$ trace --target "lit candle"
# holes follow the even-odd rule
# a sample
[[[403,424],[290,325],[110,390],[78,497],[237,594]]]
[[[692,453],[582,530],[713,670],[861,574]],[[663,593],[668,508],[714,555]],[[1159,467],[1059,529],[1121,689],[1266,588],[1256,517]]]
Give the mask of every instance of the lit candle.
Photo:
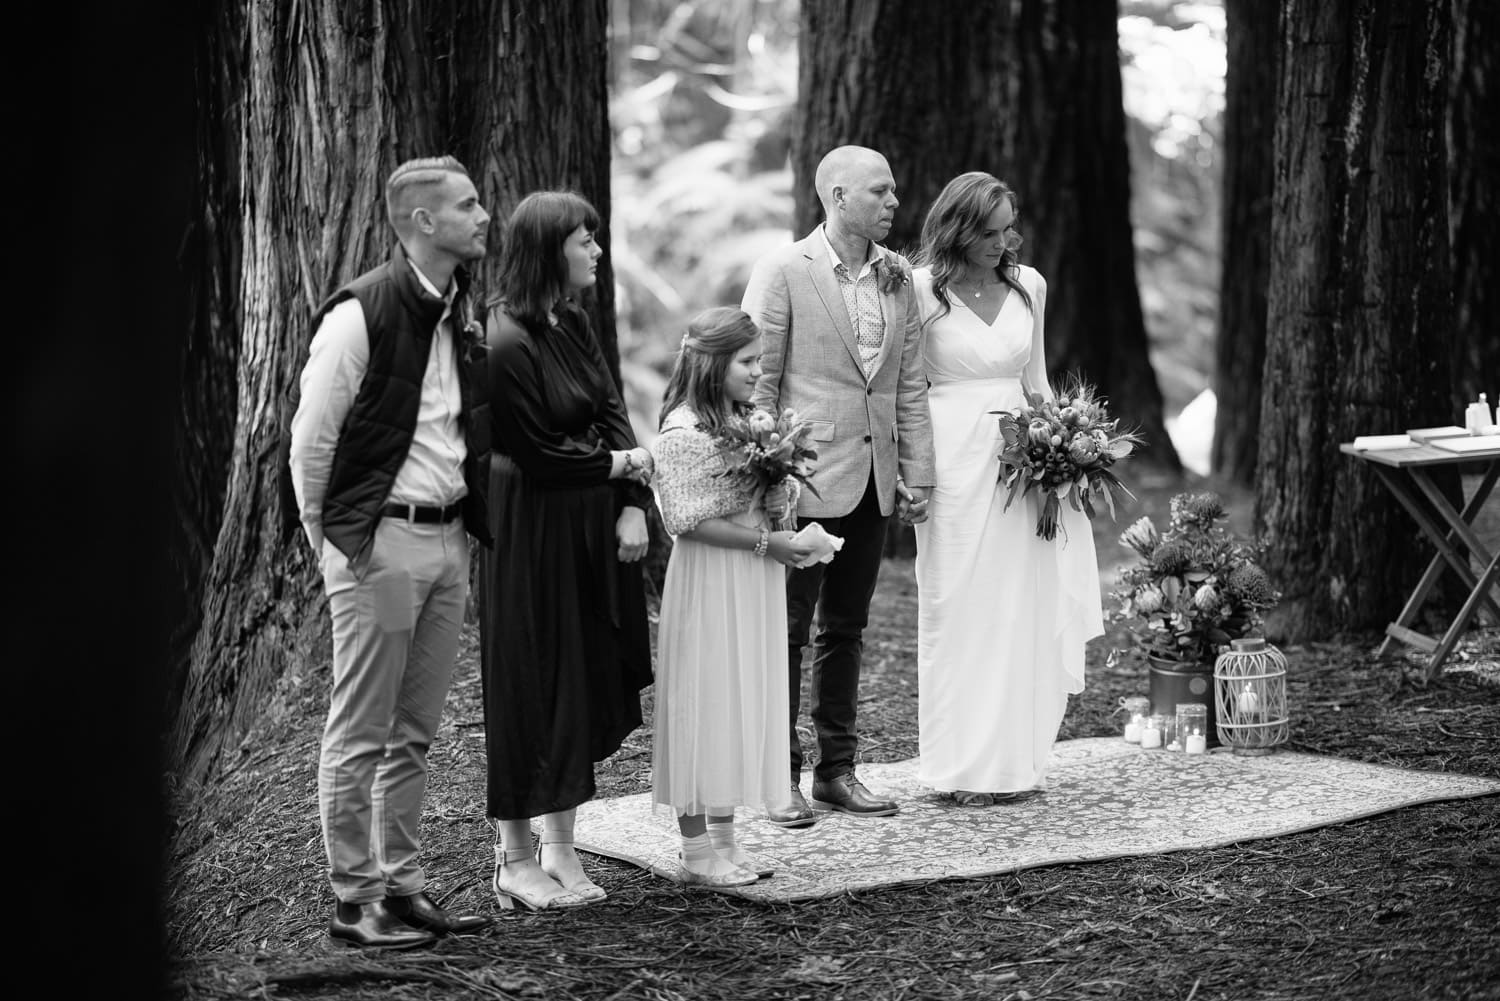
[[[1142,729],[1138,720],[1133,719],[1125,723],[1124,730],[1124,741],[1132,743],[1139,744],[1141,740],[1141,733]]]
[[[1189,754],[1197,754],[1206,752],[1206,735],[1196,733],[1187,735],[1185,751]]]
[[[1248,716],[1258,712],[1258,695],[1247,684],[1243,691],[1239,693],[1237,700],[1238,710],[1240,714]]]
[[[1162,745],[1162,730],[1156,727],[1148,724],[1141,730],[1140,739],[1140,743],[1143,748],[1160,748]]]

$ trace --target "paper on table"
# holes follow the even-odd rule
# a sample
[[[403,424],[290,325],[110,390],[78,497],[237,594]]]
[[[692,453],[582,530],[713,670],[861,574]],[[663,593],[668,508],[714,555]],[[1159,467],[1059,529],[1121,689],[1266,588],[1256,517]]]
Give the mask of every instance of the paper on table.
[[[1407,434],[1415,441],[1423,443],[1430,443],[1436,440],[1457,437],[1463,437],[1469,434],[1468,429],[1455,425],[1439,427],[1433,427],[1408,430]]]
[[[809,557],[795,566],[805,568],[819,562],[828,563],[844,545],[844,539],[830,534],[817,522],[811,522],[792,538],[795,543],[812,545],[813,551]]]
[[[1468,437],[1443,439],[1430,442],[1433,447],[1458,453],[1500,451],[1500,435],[1473,435]]]
[[[1361,436],[1354,438],[1353,447],[1357,450],[1385,450],[1412,447],[1417,444],[1406,434],[1394,434],[1392,435]]]

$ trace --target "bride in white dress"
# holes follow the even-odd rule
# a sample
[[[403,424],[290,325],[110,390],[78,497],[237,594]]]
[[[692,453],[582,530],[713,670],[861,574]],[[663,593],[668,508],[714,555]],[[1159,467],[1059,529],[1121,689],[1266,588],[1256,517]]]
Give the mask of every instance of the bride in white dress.
[[[967,804],[983,805],[1043,786],[1050,752],[1070,695],[1083,691],[1085,642],[1103,633],[1101,596],[1094,543],[1087,518],[1064,503],[1057,537],[1050,541],[1035,536],[1037,510],[1029,497],[1004,510],[1006,494],[999,481],[1000,426],[992,411],[1015,409],[1028,391],[1050,398],[1042,331],[1047,285],[1038,271],[1018,263],[1015,194],[987,172],[970,172],[948,183],[925,220],[913,283],[922,313],[936,468],[927,521],[917,526],[919,722],[920,781]]]

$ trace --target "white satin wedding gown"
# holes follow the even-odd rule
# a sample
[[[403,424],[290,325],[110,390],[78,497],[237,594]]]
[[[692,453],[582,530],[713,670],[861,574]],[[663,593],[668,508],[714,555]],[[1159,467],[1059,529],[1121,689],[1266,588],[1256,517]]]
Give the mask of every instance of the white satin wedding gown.
[[[1011,289],[993,323],[986,323],[949,291],[950,312],[926,327],[924,341],[937,477],[926,522],[917,526],[919,725],[920,781],[936,790],[1007,793],[1043,787],[1050,752],[1070,695],[1083,691],[1085,642],[1103,633],[1100,582],[1089,520],[1064,502],[1059,533],[1051,542],[1035,535],[1036,508],[1020,497],[1005,511],[1006,492],[999,481],[1000,426],[992,411],[1016,408],[1023,400],[1020,377],[1032,351],[1034,323],[1039,324],[1044,304],[1039,273],[1023,265],[1018,275],[1033,300],[1036,316]],[[925,320],[937,312],[928,269],[917,268],[912,279]]]

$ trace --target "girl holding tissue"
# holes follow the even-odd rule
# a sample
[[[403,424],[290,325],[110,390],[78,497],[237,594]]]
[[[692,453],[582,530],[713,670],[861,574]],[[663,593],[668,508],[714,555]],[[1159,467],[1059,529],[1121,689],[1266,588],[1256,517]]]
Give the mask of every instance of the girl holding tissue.
[[[760,374],[761,337],[752,319],[740,309],[721,307],[704,310],[689,323],[665,394],[658,437],[650,447],[656,463],[655,487],[665,526],[675,539],[663,586],[658,635],[652,778],[654,803],[675,810],[681,836],[682,878],[686,883],[715,886],[743,885],[770,873],[734,842],[735,807],[784,807],[790,794],[785,777],[789,722],[785,569],[831,556],[838,541],[826,536],[816,541],[773,526],[795,506],[799,486],[793,479],[763,492],[740,476],[724,475],[729,467],[714,434],[733,419],[752,419],[750,397]]]

